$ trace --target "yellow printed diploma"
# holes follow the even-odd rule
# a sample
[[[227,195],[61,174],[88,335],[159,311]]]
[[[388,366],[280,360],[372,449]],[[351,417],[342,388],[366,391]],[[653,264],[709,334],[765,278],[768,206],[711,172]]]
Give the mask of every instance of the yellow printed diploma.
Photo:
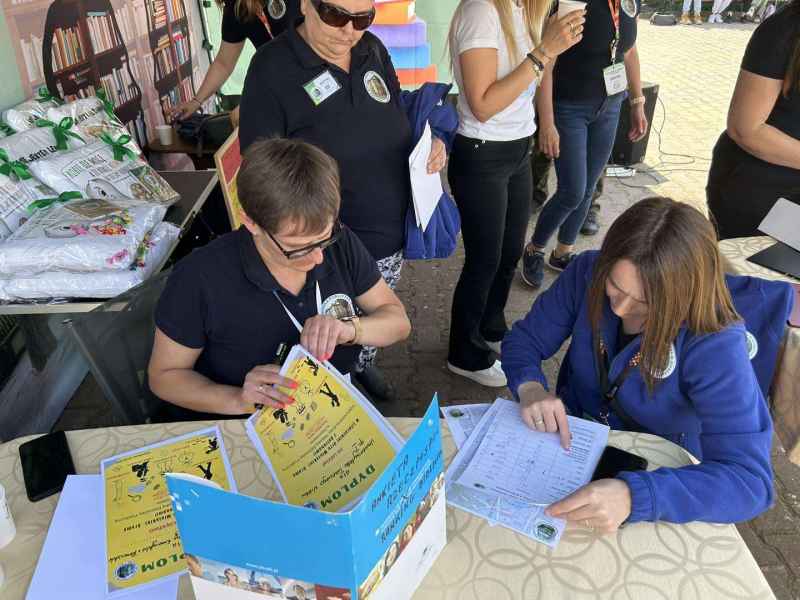
[[[105,500],[107,577],[106,592],[110,595],[155,582],[157,580],[183,572],[186,566],[168,491],[164,477],[164,473],[182,473],[194,475],[218,485],[227,490],[236,490],[219,428],[213,427],[106,459],[101,463]]]
[[[282,408],[265,408],[247,421],[248,434],[272,473],[284,498],[288,503],[334,512],[347,508],[365,493],[392,460],[402,442],[397,434],[370,403],[337,372],[320,363],[299,346],[294,346],[280,373],[299,383],[297,390],[282,390],[294,398],[294,402]]]

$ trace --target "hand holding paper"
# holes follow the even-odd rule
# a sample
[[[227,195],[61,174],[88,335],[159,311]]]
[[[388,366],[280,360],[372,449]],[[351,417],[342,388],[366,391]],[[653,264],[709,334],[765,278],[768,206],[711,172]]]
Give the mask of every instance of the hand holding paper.
[[[423,231],[427,228],[429,222],[443,193],[439,172],[430,173],[428,169],[429,158],[434,159],[431,155],[434,144],[430,127],[427,122],[425,129],[417,145],[412,152],[409,158],[409,168],[411,181],[412,195],[417,224]],[[438,145],[442,142],[437,139]]]

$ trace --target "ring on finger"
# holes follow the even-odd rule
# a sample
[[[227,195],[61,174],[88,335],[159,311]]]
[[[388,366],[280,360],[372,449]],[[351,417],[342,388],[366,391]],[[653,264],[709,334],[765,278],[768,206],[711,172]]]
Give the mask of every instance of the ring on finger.
[[[540,417],[539,419],[534,420],[534,424],[538,426],[544,423],[544,419]]]

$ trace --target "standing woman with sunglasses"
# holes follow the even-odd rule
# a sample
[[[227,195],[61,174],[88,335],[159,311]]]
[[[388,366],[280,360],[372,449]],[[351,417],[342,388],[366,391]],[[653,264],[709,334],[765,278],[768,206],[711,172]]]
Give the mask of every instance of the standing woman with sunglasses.
[[[460,124],[453,148],[448,177],[461,215],[465,262],[453,299],[448,364],[450,371],[490,387],[503,387],[507,380],[494,357],[507,330],[504,311],[515,269],[523,250],[525,234],[531,210],[532,180],[530,157],[532,136],[535,131],[533,96],[547,66],[557,55],[581,40],[584,19],[582,10],[552,21],[542,36],[543,24],[551,8],[550,0],[462,0],[451,23],[449,42],[455,80],[461,91],[458,101]]]
[[[206,100],[218,91],[231,75],[243,50],[246,40],[250,40],[256,50],[294,24],[298,17],[300,0],[216,0],[223,11],[221,30],[221,46],[194,98],[176,106],[171,111],[171,117],[178,120],[186,118],[199,109]],[[239,125],[239,109],[237,105],[231,112],[231,120],[234,127]]]
[[[293,399],[273,385],[293,389],[297,384],[278,375],[282,347],[300,343],[320,361],[328,360],[343,373],[349,372],[363,344],[384,347],[407,338],[411,328],[402,303],[382,279],[374,261],[356,236],[337,221],[340,203],[339,175],[336,163],[320,149],[299,140],[273,139],[254,143],[246,153],[237,179],[243,225],[179,261],[161,296],[155,314],[156,330],[148,374],[149,388],[164,401],[158,418],[168,421],[199,420],[252,413],[258,404],[279,408]]]
[[[303,139],[320,147],[333,157],[339,165],[342,185],[341,221],[356,234],[376,260],[383,276],[391,288],[395,287],[400,275],[405,231],[405,216],[411,194],[408,161],[412,146],[412,131],[406,114],[400,103],[400,85],[387,50],[376,36],[366,31],[375,18],[374,0],[301,0],[302,23],[260,50],[251,63],[245,83],[241,107],[240,145],[244,151],[258,138],[273,136]],[[385,399],[391,391],[372,364],[376,352],[372,349],[361,353],[355,376],[375,399]],[[436,138],[428,162],[429,172],[438,172],[444,165],[446,157],[444,144]]]

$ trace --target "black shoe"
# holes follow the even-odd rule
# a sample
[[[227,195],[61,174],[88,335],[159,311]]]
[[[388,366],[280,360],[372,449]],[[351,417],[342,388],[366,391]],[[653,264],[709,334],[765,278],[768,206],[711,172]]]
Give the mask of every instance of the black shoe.
[[[574,253],[569,253],[559,257],[555,257],[555,252],[551,252],[549,258],[547,262],[547,266],[554,270],[561,272],[565,270],[573,259],[575,255]]]
[[[363,371],[353,371],[353,375],[358,383],[363,387],[369,397],[376,402],[388,402],[393,400],[395,395],[393,388],[390,383],[386,381],[381,372],[375,366],[369,366]]]
[[[590,207],[585,220],[580,230],[580,234],[587,236],[593,236],[597,234],[600,228],[597,217],[598,209],[594,207]]]

